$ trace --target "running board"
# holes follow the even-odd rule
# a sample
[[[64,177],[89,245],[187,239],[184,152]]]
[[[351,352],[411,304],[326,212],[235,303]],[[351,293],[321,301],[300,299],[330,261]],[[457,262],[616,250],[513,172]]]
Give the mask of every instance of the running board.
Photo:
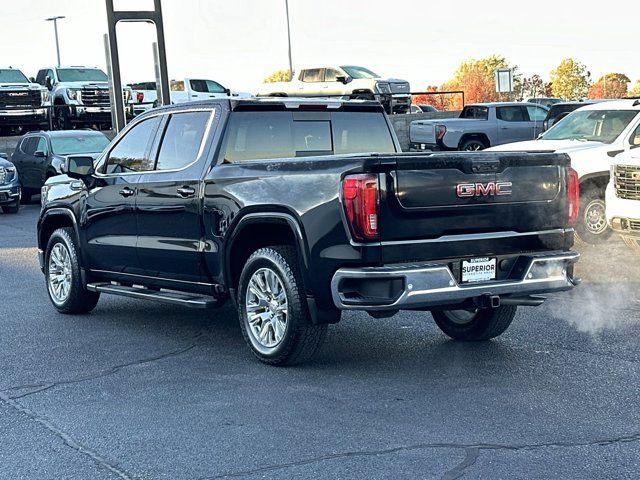
[[[174,291],[160,290],[154,290],[142,287],[133,287],[105,282],[100,283],[90,283],[85,287],[90,291],[111,294],[140,299],[149,300],[164,303],[184,306],[192,308],[202,309],[213,308],[220,305],[219,301],[215,298],[211,296],[200,295]]]

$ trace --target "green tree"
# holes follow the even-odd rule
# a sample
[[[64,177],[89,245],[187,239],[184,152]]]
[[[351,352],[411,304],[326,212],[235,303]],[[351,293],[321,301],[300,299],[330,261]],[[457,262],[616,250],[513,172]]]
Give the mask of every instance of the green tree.
[[[627,96],[628,89],[628,85],[631,81],[625,74],[617,73],[609,73],[599,78],[597,82],[592,85],[589,90],[588,97],[593,99],[614,98],[623,98]]]
[[[563,60],[555,70],[551,71],[551,76],[552,92],[554,96],[569,100],[575,100],[583,98],[587,96],[591,82],[590,79],[590,74],[584,64],[571,58]]]
[[[290,81],[292,77],[291,71],[287,69],[280,69],[282,70],[277,70],[273,72],[263,80],[263,83],[271,83],[285,81]]]

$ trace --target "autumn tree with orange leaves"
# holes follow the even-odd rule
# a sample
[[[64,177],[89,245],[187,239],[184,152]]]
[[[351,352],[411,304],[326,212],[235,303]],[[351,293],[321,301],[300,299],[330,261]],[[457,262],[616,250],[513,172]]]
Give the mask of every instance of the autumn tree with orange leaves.
[[[595,83],[590,88],[588,94],[588,98],[593,99],[602,99],[609,98],[614,99],[627,97],[628,93],[628,86],[631,81],[625,74],[619,73],[609,73],[604,75]]]

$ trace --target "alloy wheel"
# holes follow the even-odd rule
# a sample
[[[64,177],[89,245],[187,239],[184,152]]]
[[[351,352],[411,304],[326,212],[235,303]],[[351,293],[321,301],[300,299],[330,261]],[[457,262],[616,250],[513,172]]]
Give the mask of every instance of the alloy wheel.
[[[288,314],[288,299],[283,283],[277,273],[269,268],[262,268],[254,272],[249,282],[246,294],[245,308],[249,327],[249,333],[258,344],[265,348],[271,349],[276,347],[282,342],[287,328]]]
[[[61,243],[56,243],[53,247],[49,256],[48,273],[48,289],[53,301],[58,305],[63,304],[69,298],[71,287],[72,273],[72,269],[70,253],[65,245]]]
[[[585,208],[583,217],[584,219],[584,223],[590,233],[598,235],[604,232],[607,228],[606,215],[605,202],[600,199],[592,199]]]

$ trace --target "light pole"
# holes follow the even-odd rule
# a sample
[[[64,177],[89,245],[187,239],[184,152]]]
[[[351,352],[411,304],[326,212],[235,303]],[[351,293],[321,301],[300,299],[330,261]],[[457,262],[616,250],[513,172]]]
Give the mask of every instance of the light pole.
[[[57,61],[57,66],[59,67],[61,63],[60,60],[60,56],[59,41],[58,37],[57,20],[66,18],[64,17],[66,16],[54,16],[52,17],[44,19],[47,21],[53,21],[54,27],[56,45]]]
[[[293,77],[292,57],[291,46],[291,41],[290,24],[289,11],[288,0],[285,0],[286,14],[287,23],[288,45],[289,70],[290,72],[290,81]]]

